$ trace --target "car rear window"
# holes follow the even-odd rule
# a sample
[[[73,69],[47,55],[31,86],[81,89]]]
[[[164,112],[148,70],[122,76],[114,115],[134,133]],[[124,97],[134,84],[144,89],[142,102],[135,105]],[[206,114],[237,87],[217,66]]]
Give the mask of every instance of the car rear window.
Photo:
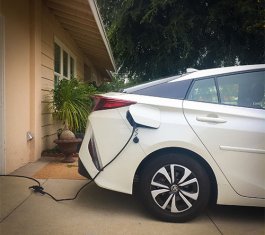
[[[192,81],[193,80],[181,80],[183,81],[168,82],[152,86],[137,90],[129,93],[134,94],[149,96],[159,97],[163,98],[180,99],[184,99],[186,95],[188,89]]]

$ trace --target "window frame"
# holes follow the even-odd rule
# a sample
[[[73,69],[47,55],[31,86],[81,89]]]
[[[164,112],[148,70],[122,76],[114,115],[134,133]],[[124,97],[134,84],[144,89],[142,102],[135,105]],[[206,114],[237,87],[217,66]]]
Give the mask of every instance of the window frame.
[[[53,52],[55,52],[55,44],[57,44],[60,48],[60,73],[56,72],[54,67],[54,80],[55,86],[57,82],[63,79],[71,80],[69,79],[72,77],[76,77],[76,74],[77,58],[65,44],[56,37],[54,37],[54,43]],[[67,76],[64,76],[64,63],[63,59],[64,51],[67,55]],[[73,74],[71,74],[71,58],[72,58],[74,62],[73,65],[74,65]],[[58,79],[58,81],[56,81],[55,77],[59,78]],[[55,67],[55,56],[54,58],[54,65]]]
[[[236,105],[226,104],[221,103],[221,99],[219,87],[218,80],[219,77],[221,77],[235,75],[239,75],[248,73],[261,72],[265,72],[265,70],[263,69],[252,69],[254,70],[249,70],[236,72],[220,74],[218,74],[210,76],[200,77],[192,79],[193,80],[191,83],[189,88],[187,92],[184,100],[188,101],[192,101],[188,99],[189,96],[193,86],[196,81],[201,80],[213,78],[215,83],[215,86],[217,91],[218,103],[212,103],[201,101],[193,101],[194,102],[198,102],[211,104],[215,104],[227,106],[234,107],[242,108],[246,108],[257,109],[257,108],[241,106]],[[265,110],[263,109],[258,109],[261,110]]]

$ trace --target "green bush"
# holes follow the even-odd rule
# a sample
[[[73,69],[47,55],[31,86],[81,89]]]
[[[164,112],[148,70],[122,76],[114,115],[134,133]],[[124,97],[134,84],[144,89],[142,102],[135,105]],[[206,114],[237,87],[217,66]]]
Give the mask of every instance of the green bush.
[[[85,130],[88,116],[92,108],[92,104],[91,95],[95,94],[96,88],[91,84],[87,84],[83,82],[79,81],[75,78],[69,79],[71,80],[62,79],[56,86],[54,90],[52,90],[53,96],[53,100],[51,108],[53,112],[53,116],[59,120],[63,121],[65,126],[75,133],[80,132],[84,132]]]

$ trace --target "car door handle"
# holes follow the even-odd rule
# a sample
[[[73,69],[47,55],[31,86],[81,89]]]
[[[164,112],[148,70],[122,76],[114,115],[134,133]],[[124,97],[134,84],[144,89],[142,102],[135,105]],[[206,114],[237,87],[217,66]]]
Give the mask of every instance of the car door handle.
[[[218,123],[226,123],[227,121],[221,118],[217,117],[200,116],[199,115],[198,117],[197,115],[196,120],[202,122]]]

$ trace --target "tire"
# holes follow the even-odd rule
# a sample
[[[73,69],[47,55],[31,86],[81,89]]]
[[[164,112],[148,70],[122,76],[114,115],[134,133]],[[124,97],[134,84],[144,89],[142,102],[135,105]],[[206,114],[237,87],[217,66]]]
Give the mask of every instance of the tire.
[[[192,219],[205,209],[208,204],[210,196],[210,180],[204,168],[195,160],[187,155],[179,154],[165,154],[150,161],[142,171],[140,176],[139,189],[140,197],[145,207],[155,216],[161,220],[172,222],[185,222]]]

